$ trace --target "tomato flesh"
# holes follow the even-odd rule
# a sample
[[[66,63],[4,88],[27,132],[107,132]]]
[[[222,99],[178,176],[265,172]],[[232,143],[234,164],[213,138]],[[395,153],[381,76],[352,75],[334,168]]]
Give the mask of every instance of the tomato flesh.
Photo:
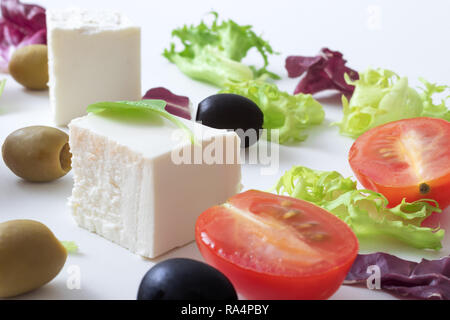
[[[401,203],[403,198],[410,202],[425,198],[436,200],[443,209],[450,204],[450,122],[441,119],[427,118],[415,118],[397,121],[380,126],[370,130],[359,137],[352,146],[349,155],[349,162],[356,176],[364,187],[382,193],[389,201],[391,207]]]
[[[355,235],[346,224],[328,212],[308,202],[287,197],[251,190],[232,197],[226,204],[208,209],[199,218],[196,225],[196,239],[199,249],[206,261],[220,270],[227,276],[241,294],[249,299],[327,299],[339,288],[356,256],[358,245]]]

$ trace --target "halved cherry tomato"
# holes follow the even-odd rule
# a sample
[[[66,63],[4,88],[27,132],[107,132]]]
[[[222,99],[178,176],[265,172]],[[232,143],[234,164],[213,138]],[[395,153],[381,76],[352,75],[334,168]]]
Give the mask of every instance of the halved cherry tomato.
[[[355,234],[345,223],[327,211],[308,202],[288,197],[252,190],[234,196],[225,204],[213,207],[201,214],[196,223],[196,242],[205,260],[227,276],[240,294],[249,299],[327,299],[337,290],[342,283],[357,254],[358,244]]]
[[[357,178],[365,188],[373,190],[382,194],[389,200],[391,207],[401,203],[403,198],[410,202],[422,199],[432,199],[437,201],[442,209],[450,205],[450,122],[441,119],[429,118],[413,118],[390,123],[371,129],[359,137],[352,146],[349,155],[349,162]]]

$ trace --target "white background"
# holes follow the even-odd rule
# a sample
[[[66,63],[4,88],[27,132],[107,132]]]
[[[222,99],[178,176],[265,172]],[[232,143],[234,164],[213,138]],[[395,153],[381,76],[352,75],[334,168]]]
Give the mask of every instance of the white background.
[[[418,85],[417,77],[421,76],[433,82],[450,84],[449,44],[450,18],[450,1],[334,1],[254,0],[201,1],[83,0],[71,1],[35,1],[47,8],[72,6],[115,9],[124,12],[135,22],[142,26],[142,64],[143,90],[162,85],[177,93],[189,96],[195,105],[204,98],[216,92],[216,88],[189,79],[161,56],[163,49],[169,46],[171,30],[184,24],[198,23],[211,10],[218,11],[223,18],[231,18],[241,24],[252,24],[256,32],[262,34],[281,55],[270,58],[270,70],[282,75],[284,79],[277,83],[281,89],[292,92],[298,80],[287,79],[284,64],[285,57],[290,54],[313,55],[325,46],[343,52],[351,67],[361,71],[370,66],[388,68],[409,77],[412,85]],[[48,225],[61,240],[75,240],[80,248],[80,253],[69,257],[64,269],[52,283],[20,298],[29,299],[135,299],[139,283],[143,275],[155,262],[171,257],[188,257],[202,259],[194,243],[176,250],[157,260],[151,261],[140,258],[98,236],[77,227],[70,216],[66,201],[71,192],[72,180],[71,174],[53,183],[41,184],[27,183],[14,176],[0,160],[0,222],[12,219],[36,219]],[[296,146],[280,147],[280,171],[275,176],[261,176],[257,166],[243,166],[243,183],[245,187],[266,190],[274,184],[284,171],[295,165],[303,165],[322,170],[337,170],[347,176],[353,175],[345,159],[353,140],[338,135],[338,129],[328,124],[341,118],[341,106],[336,95],[320,95],[326,110],[326,120],[323,125],[312,130],[307,141]],[[4,93],[0,100],[0,143],[14,130],[27,125],[52,125],[47,92],[32,92],[23,89],[6,75],[8,79]],[[450,254],[450,238],[446,236],[444,249],[439,252],[428,252],[406,248],[392,243],[361,243],[361,251],[388,251],[410,259],[435,258]],[[331,298],[336,299],[392,299],[389,294],[344,286]],[[72,265],[79,266],[81,271],[81,290],[67,290],[68,268]],[[441,225],[450,229],[449,209],[442,217]],[[250,55],[246,62],[253,64],[260,63],[256,55]]]

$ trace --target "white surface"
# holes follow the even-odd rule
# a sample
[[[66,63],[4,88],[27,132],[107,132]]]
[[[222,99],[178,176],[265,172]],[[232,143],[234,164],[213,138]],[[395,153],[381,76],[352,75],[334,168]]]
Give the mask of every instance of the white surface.
[[[216,92],[216,88],[189,79],[161,56],[163,49],[169,45],[171,30],[185,23],[198,23],[205,13],[213,9],[219,12],[223,18],[231,18],[242,24],[252,24],[257,32],[263,35],[281,55],[270,59],[270,70],[284,76],[277,84],[284,90],[292,92],[298,80],[287,79],[283,59],[290,54],[313,55],[324,45],[343,52],[351,67],[361,70],[369,66],[390,68],[410,78],[412,84],[418,84],[417,77],[422,76],[431,81],[450,84],[448,54],[450,47],[447,37],[450,26],[450,3],[446,1],[306,1],[283,0],[273,1],[244,1],[240,0],[216,1],[164,1],[156,2],[133,0],[88,0],[58,1],[37,1],[47,7],[66,7],[74,5],[90,8],[106,8],[122,10],[133,21],[142,25],[142,62],[143,90],[164,85],[176,93],[188,95],[195,105],[204,98]],[[140,279],[154,262],[171,257],[188,257],[202,259],[194,243],[176,250],[156,261],[144,260],[122,248],[76,226],[66,204],[72,185],[71,175],[50,184],[31,184],[16,178],[0,160],[0,221],[21,218],[36,219],[48,225],[60,239],[76,241],[80,247],[80,254],[70,256],[64,269],[57,278],[48,285],[21,298],[34,299],[135,299]],[[320,100],[326,107],[326,120],[324,124],[312,130],[309,139],[297,146],[280,148],[280,168],[276,175],[261,176],[258,166],[243,166],[243,182],[246,188],[269,189],[282,173],[293,165],[303,165],[318,169],[337,170],[348,177],[352,173],[346,159],[352,140],[339,135],[336,127],[329,127],[330,123],[341,118],[341,109],[338,99],[327,97]],[[48,92],[27,92],[8,77],[5,91],[0,100],[0,143],[12,131],[26,125],[51,123]],[[409,249],[402,246],[382,243],[363,244],[362,251],[379,250],[392,252],[411,259],[436,258],[450,254],[450,240],[448,234],[444,240],[445,248],[439,252],[429,252]],[[336,299],[392,299],[389,294],[344,286],[331,298]],[[81,273],[81,290],[67,290],[68,270],[71,265],[79,266]],[[441,226],[450,230],[450,211],[448,208],[442,217]],[[247,61],[259,64],[252,54]]]
[[[54,114],[54,120],[57,125],[66,125],[73,119],[86,114],[86,105],[96,102],[108,100],[138,100],[141,96],[141,31],[140,27],[133,25],[125,15],[106,11],[88,11],[77,9],[60,10],[56,9],[47,11],[47,29],[49,68],[49,86],[50,104]]]
[[[72,172],[74,179],[74,188],[69,202],[73,216],[80,226],[96,233],[144,257],[155,258],[173,249],[187,244],[195,239],[195,225],[198,215],[212,206],[222,203],[241,190],[241,167],[238,161],[240,145],[240,139],[236,133],[207,127],[192,121],[181,119],[193,132],[198,143],[193,147],[185,132],[168,120],[160,117],[141,118],[137,121],[109,118],[102,115],[90,114],[84,117],[73,120],[69,126],[70,137],[69,142],[72,155]],[[223,159],[231,158],[230,165],[203,163],[194,165],[195,155],[203,153],[201,149],[216,145],[229,146],[222,154]],[[181,134],[180,139],[174,139],[174,134]],[[175,161],[176,154],[180,161]]]

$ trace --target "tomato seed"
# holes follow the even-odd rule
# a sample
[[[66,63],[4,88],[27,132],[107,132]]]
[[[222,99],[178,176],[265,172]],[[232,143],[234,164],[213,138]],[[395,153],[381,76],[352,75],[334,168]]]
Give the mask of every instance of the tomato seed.
[[[281,202],[281,206],[284,207],[290,207],[292,204],[292,202],[288,200],[284,200]]]
[[[302,231],[313,228],[314,227],[318,225],[318,223],[316,222],[306,222],[308,223],[295,224],[294,226],[297,230]]]
[[[321,241],[326,239],[330,236],[327,233],[323,232],[310,232],[305,235],[309,238],[308,239],[315,241]]]
[[[283,215],[283,219],[288,219],[295,216],[299,214],[299,211],[297,210],[293,211],[295,210],[291,210],[287,212]]]
[[[431,189],[429,185],[425,183],[422,183],[419,187],[419,189],[420,193],[426,195],[424,194],[428,194],[431,190]]]

